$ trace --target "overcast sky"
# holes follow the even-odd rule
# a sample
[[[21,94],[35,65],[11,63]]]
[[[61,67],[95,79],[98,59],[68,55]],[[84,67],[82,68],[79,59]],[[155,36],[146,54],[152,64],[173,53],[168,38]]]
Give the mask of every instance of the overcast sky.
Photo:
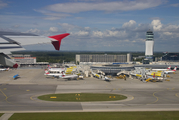
[[[173,52],[179,52],[179,0],[0,0],[0,30],[11,31],[25,32],[32,33],[39,35],[47,36],[59,34],[64,33],[69,33],[71,35],[62,40],[61,50],[100,51],[145,51],[145,47],[146,31],[150,29],[154,31],[154,51]],[[29,50],[53,50],[53,45],[43,44],[39,45],[25,47]]]

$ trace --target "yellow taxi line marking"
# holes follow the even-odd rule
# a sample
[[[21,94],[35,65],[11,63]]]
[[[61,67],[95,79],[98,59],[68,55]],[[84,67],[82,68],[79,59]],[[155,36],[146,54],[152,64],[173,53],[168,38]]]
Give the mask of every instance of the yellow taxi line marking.
[[[174,95],[177,97],[179,97],[179,94],[178,96],[179,93],[177,93]]]
[[[172,88],[167,88],[167,90],[174,90],[176,88],[174,87]]]
[[[153,93],[153,95],[157,100],[151,103],[148,104],[152,104],[155,103],[159,100],[158,97],[155,96],[155,93],[157,93],[157,91]]]
[[[4,92],[0,89],[1,93],[7,98],[5,98],[6,102],[10,103],[11,102],[7,101],[8,98]]]

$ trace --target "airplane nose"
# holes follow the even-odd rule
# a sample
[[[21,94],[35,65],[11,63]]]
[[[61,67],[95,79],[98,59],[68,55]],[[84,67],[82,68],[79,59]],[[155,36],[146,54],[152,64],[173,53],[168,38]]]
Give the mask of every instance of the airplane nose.
[[[18,66],[17,62],[16,64],[13,65],[13,68],[17,68]]]

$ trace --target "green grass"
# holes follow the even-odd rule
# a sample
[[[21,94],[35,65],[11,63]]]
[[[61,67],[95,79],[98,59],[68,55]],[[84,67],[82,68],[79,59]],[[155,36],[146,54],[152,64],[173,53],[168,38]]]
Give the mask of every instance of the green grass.
[[[94,101],[107,101],[122,100],[127,98],[126,96],[115,94],[104,94],[88,93],[72,93],[68,94],[52,94],[40,96],[37,98],[41,100],[52,101],[64,101],[75,102],[73,101],[78,102]],[[55,97],[57,98],[54,98]]]
[[[178,120],[179,118],[179,111],[157,112],[157,111],[155,112],[94,112],[88,112],[66,113],[17,113],[13,114],[9,120]]]
[[[3,114],[5,113],[0,113],[0,118]]]

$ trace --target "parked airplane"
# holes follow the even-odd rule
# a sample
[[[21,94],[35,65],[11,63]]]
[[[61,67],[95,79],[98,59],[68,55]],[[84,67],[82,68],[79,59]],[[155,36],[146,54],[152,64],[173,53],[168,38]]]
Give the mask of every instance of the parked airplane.
[[[175,73],[177,69],[177,65],[173,70],[163,71],[167,74],[172,73]]]
[[[60,71],[65,71],[67,69],[63,68],[53,68],[49,66],[51,65],[48,65],[48,69],[49,71],[53,70]]]
[[[91,69],[91,72],[94,78],[95,77],[99,79],[105,80],[106,81],[110,81],[111,79],[106,76],[102,74],[100,74],[94,73]]]
[[[142,77],[142,74],[135,73],[132,72],[129,74],[137,77]]]
[[[155,76],[155,72],[153,76],[146,76],[145,78],[145,82],[150,82],[148,81],[155,82],[160,82],[158,81],[162,82],[160,81],[166,79],[166,76],[161,77]],[[143,81],[144,83],[144,80]]]
[[[174,66],[176,67],[172,70],[170,69],[168,70],[164,70],[156,71],[160,73],[161,72],[163,72],[167,74],[174,73],[176,72],[177,68],[177,66]]]
[[[68,68],[53,68],[48,65],[48,69],[45,70],[45,74],[44,75],[53,77],[54,78],[61,78],[63,75],[70,74],[77,72],[76,66],[72,66]],[[75,76],[68,75],[67,79],[69,77],[73,77]]]
[[[151,70],[158,71],[164,71],[171,70],[171,66],[170,66],[166,69],[153,69]]]
[[[65,74],[71,74],[75,72],[77,72],[77,66],[72,66],[68,68],[66,68]]]
[[[159,77],[163,77],[166,73],[165,74],[163,70],[162,72],[152,71],[148,70],[143,67],[136,67],[135,70],[130,72],[130,75],[132,75],[138,78],[144,78],[152,76]]]
[[[8,68],[1,68],[0,71],[8,71],[10,69]]]
[[[152,72],[147,72],[146,75],[153,76],[154,75],[160,77],[162,77],[164,73],[162,70],[162,72],[150,71]]]
[[[48,65],[48,71],[53,71],[51,70],[56,71],[64,71],[65,74],[71,74],[75,72],[77,72],[77,66],[74,66],[62,68],[53,68]]]
[[[60,78],[63,77],[61,76],[65,74],[65,70],[55,69],[51,69],[49,70],[45,69],[45,74],[43,75],[49,76],[55,78]]]
[[[63,80],[64,79],[73,80],[78,78],[79,76],[75,74],[71,75],[64,75],[66,74],[62,75]]]
[[[40,36],[28,33],[24,33],[10,32],[0,31],[0,64],[3,64],[1,65],[17,68],[18,66],[18,64],[11,60],[11,58],[7,55],[5,54],[9,54],[13,51],[15,51],[24,50],[23,46],[28,45],[43,43],[47,43],[51,41],[51,42],[56,50],[60,50],[61,40],[67,36],[71,34],[67,33],[66,33],[58,35],[50,36],[48,37]]]

